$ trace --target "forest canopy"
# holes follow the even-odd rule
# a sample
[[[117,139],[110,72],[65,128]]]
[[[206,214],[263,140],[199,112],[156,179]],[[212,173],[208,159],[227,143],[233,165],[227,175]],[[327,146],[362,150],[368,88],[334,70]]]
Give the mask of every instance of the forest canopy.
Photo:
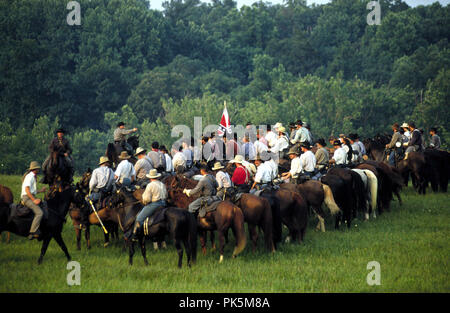
[[[0,5],[0,128],[0,173],[22,173],[31,160],[43,161],[48,153],[47,147],[57,127],[64,127],[72,146],[77,171],[82,172],[89,166],[94,166],[105,150],[117,122],[122,121],[139,130],[141,146],[149,147],[154,140],[169,146],[177,139],[171,137],[171,128],[181,123],[193,127],[194,116],[202,116],[204,125],[218,123],[226,100],[232,124],[288,123],[300,118],[309,123],[316,138],[356,131],[362,138],[381,133],[390,133],[391,124],[412,120],[427,132],[430,127],[437,127],[444,146],[449,144],[450,62],[450,8],[436,2],[426,6],[411,7],[399,0],[380,0],[381,25],[367,25],[367,0],[336,0],[327,4],[307,6],[305,0],[287,0],[280,6],[261,1],[238,9],[235,0],[214,0],[208,4],[195,0],[174,0],[165,2],[163,12],[152,10],[146,0],[79,0],[81,11],[81,25],[67,25],[66,17],[70,11],[63,0],[1,0]]]

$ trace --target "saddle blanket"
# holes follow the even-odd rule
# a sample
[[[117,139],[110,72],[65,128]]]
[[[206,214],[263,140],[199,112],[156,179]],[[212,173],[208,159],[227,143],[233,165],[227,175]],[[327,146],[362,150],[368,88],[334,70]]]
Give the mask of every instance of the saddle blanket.
[[[208,212],[215,211],[220,203],[222,202],[222,199],[220,197],[216,196],[212,196],[206,201],[202,201],[201,207],[199,211],[199,215],[200,217],[204,217]]]
[[[165,213],[167,209],[166,207],[161,207],[157,209],[153,216],[149,217],[148,217],[145,219],[143,227],[144,231],[144,235],[148,235],[149,233],[149,229],[150,227],[162,222],[163,221],[165,217]]]

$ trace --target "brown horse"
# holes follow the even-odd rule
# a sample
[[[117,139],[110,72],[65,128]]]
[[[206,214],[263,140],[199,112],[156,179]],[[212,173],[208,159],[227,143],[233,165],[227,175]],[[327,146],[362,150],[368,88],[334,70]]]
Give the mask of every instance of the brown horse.
[[[85,212],[90,212],[89,204],[84,199],[89,192],[89,183],[92,173],[91,169],[88,169],[83,175],[79,183],[77,182],[74,197],[78,199],[76,202],[71,204],[69,211],[70,216],[76,233],[77,249],[81,250],[81,237],[83,228],[81,218],[81,209]],[[104,220],[101,218],[108,232],[108,234],[104,233],[104,248],[110,244],[109,235],[111,232],[112,237],[118,239],[118,225],[115,221]],[[89,215],[89,222],[84,228],[87,247],[89,250],[91,246],[90,235],[90,224],[101,226],[94,212]],[[102,212],[103,215],[106,212]],[[92,220],[95,223],[91,223]]]
[[[289,231],[289,234],[285,242],[289,242],[291,238],[299,243],[303,241],[306,230],[308,218],[308,205],[306,200],[301,194],[285,189],[280,189],[277,190],[263,191],[260,196],[264,197],[269,195],[277,200],[281,217],[281,221],[286,225]]]
[[[340,210],[335,201],[330,187],[318,181],[314,180],[309,180],[301,184],[284,183],[280,185],[280,187],[291,191],[300,193],[306,200],[308,204],[316,215],[319,220],[317,227],[319,229],[323,232],[325,231],[324,219],[325,215],[322,209],[322,205],[325,201],[326,206],[330,209],[330,213],[334,215],[341,211]]]
[[[13,193],[12,192],[8,187],[1,185],[0,186],[0,206],[7,206],[11,205],[14,201]],[[9,243],[10,241],[10,232],[7,232],[6,239],[6,243]]]
[[[219,238],[219,246],[220,258],[219,262],[223,261],[224,248],[225,242],[225,236],[230,227],[236,239],[236,245],[232,256],[235,257],[246,247],[246,238],[244,224],[244,215],[239,207],[228,201],[223,201],[218,205],[216,210],[207,213],[205,217],[198,217],[198,227],[203,254],[206,254],[206,231],[210,231],[217,230]],[[169,198],[168,203],[180,208],[187,209],[190,203],[194,201],[197,197],[187,197],[183,192],[183,188],[191,189],[196,186],[197,181],[186,178],[180,175],[166,177],[163,181],[167,187]]]
[[[248,225],[249,234],[253,244],[253,253],[256,249],[258,234],[256,227],[259,226],[264,232],[266,250],[275,252],[275,248],[273,240],[272,231],[273,226],[272,223],[272,210],[268,200],[248,193],[243,193],[240,199],[234,202],[239,208],[241,208],[244,215],[244,218]],[[232,200],[227,198],[228,200]]]

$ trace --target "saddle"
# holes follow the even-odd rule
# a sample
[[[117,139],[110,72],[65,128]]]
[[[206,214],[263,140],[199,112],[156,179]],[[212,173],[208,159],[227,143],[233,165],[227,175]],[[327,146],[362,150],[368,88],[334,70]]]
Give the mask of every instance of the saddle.
[[[158,224],[165,220],[165,213],[168,208],[164,207],[160,206],[162,207],[157,208],[155,212],[151,217],[147,217],[144,222],[143,225],[144,235],[149,235],[149,231],[150,227]]]
[[[17,204],[14,203],[10,204],[10,213],[8,219],[8,223],[15,218],[30,218],[34,217],[34,212],[29,208],[21,203]],[[39,206],[43,212],[43,220],[48,218],[48,211],[47,206],[45,202],[41,202],[43,203]]]
[[[209,212],[215,211],[220,203],[222,202],[222,199],[220,197],[216,196],[212,196],[207,199],[208,200],[204,200],[201,202],[201,206],[199,210],[199,217],[203,217]]]

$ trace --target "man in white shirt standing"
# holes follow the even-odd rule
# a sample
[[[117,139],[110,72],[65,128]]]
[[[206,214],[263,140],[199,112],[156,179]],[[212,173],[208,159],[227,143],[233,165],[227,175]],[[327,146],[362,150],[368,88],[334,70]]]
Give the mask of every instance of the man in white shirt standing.
[[[126,151],[122,151],[119,157],[120,160],[122,160],[117,167],[114,177],[116,181],[125,186],[129,186],[131,183],[135,181],[136,175],[135,169],[134,167],[128,160],[130,157]]]
[[[36,185],[36,176],[38,175],[41,168],[38,162],[32,161],[29,168],[24,176],[22,183],[21,195],[21,199],[24,205],[32,210],[34,214],[34,217],[32,222],[28,239],[33,240],[31,239],[39,238],[40,232],[39,227],[43,216],[43,212],[39,205],[42,201],[40,199],[36,198],[36,194],[39,193],[45,192],[46,187],[44,187],[38,191]]]
[[[176,152],[173,156],[172,161],[173,169],[179,174],[181,174],[186,170],[187,166],[187,160],[185,154],[182,152],[184,148],[180,147],[178,152]]]

